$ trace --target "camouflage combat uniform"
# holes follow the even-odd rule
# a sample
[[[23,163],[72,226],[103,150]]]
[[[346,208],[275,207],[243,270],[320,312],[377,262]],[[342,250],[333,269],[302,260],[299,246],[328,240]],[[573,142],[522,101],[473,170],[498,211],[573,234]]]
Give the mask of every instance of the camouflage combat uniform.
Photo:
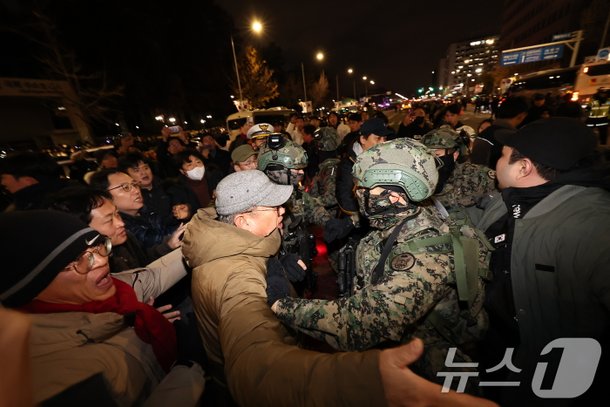
[[[461,163],[457,162],[449,177],[440,191],[434,194],[434,199],[447,208],[455,207],[456,205],[469,206],[476,204],[479,198],[497,191],[495,183],[496,177],[495,171],[484,166],[468,162]],[[421,143],[433,150],[445,150],[447,158],[457,150],[462,156],[465,150],[463,142],[458,133],[448,126],[442,126],[425,134],[421,139]]]
[[[450,207],[455,205],[468,206],[476,204],[478,198],[492,193],[497,191],[495,183],[496,177],[495,171],[481,165],[465,162],[467,163],[457,163],[454,171],[441,191],[433,196],[446,207]]]
[[[338,167],[340,160],[335,156],[325,159],[319,165],[319,170],[315,177],[313,178],[309,192],[313,197],[318,198],[320,203],[327,208],[331,208],[336,209],[338,204],[336,196],[336,182]],[[314,136],[316,147],[321,155],[330,153],[331,154],[336,153],[338,146],[338,137],[335,129],[331,127],[324,127],[316,130]]]
[[[470,288],[473,295],[468,307],[458,302],[453,251],[450,242],[428,246],[417,245],[424,238],[452,235],[450,225],[441,219],[435,207],[427,200],[419,205],[410,201],[427,199],[435,187],[434,173],[428,180],[426,174],[416,174],[409,179],[402,178],[409,199],[405,205],[393,205],[387,200],[378,200],[377,214],[366,213],[374,230],[361,240],[356,251],[356,268],[355,291],[352,296],[333,300],[309,300],[286,298],[279,300],[274,307],[277,317],[289,326],[326,342],[340,350],[361,350],[390,343],[405,342],[413,336],[423,338],[425,345],[425,353],[418,370],[432,380],[438,380],[434,373],[444,370],[445,357],[449,347],[459,347],[455,361],[470,361],[469,357],[462,350],[469,349],[482,335],[487,326],[487,318],[483,308],[483,284],[477,273],[474,283]],[[435,160],[424,146],[412,140],[398,139],[374,147],[359,157],[354,169],[354,176],[369,188],[375,185],[374,177],[387,184],[400,177],[379,173],[357,173],[365,160],[371,160],[373,169],[389,169],[394,165],[383,156],[390,148],[403,149],[407,143],[427,153],[417,159],[428,160],[423,167],[430,172],[435,172]],[[487,248],[474,229],[465,225],[456,227],[463,235],[471,238],[477,248],[476,269],[487,269]],[[386,240],[395,227],[402,227],[384,264],[380,281],[373,282],[372,277]],[[361,212],[366,212],[362,190],[357,191]],[[427,184],[428,192],[422,195],[422,189]]]
[[[284,205],[288,212],[285,216],[284,229],[285,232],[293,224],[298,224],[303,220],[309,224],[313,224],[324,225],[332,216],[326,209],[321,199],[313,196],[302,190],[301,179],[290,175],[290,170],[300,170],[306,167],[307,163],[307,155],[304,149],[300,146],[286,139],[280,147],[275,150],[266,145],[261,149],[258,158],[257,168],[263,171],[275,182],[283,184],[292,184],[296,187],[291,197]]]
[[[337,158],[331,158],[322,162],[319,166],[319,171],[312,181],[311,189],[309,191],[310,195],[319,199],[319,202],[326,207],[336,207],[338,204],[335,191],[336,189],[336,182],[337,170],[340,160]]]
[[[318,197],[314,197],[306,191],[295,190],[289,200],[284,205],[291,216],[304,219],[307,224],[324,225],[327,221],[333,217],[332,215],[322,202],[322,200]]]

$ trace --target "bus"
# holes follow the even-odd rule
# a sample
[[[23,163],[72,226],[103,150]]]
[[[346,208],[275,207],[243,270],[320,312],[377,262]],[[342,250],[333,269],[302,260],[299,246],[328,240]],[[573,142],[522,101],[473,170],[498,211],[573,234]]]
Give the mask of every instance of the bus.
[[[524,75],[513,81],[507,90],[508,96],[522,96],[531,99],[537,93],[545,95],[550,94],[556,96],[562,97],[567,94],[572,94],[574,91],[574,86],[579,69],[576,65],[575,67],[554,69],[536,72]]]
[[[547,70],[524,75],[512,83],[507,92],[509,96],[524,96],[530,98],[536,93],[540,93],[544,95],[549,94],[560,98],[570,93],[572,101],[577,101],[584,105],[590,103],[592,96],[601,88],[610,89],[610,61],[595,61],[572,67]]]
[[[605,89],[610,89],[610,61],[599,61],[584,64],[580,67],[574,88],[574,97],[584,103],[590,103],[592,97],[600,88]]]
[[[273,124],[279,120],[287,123],[291,115],[297,112],[293,109],[289,109],[284,107],[273,107],[273,108],[242,111],[231,114],[227,117],[226,122],[227,130],[229,134],[231,143],[239,134],[241,127],[249,120],[253,122],[253,124],[262,123],[266,123]]]

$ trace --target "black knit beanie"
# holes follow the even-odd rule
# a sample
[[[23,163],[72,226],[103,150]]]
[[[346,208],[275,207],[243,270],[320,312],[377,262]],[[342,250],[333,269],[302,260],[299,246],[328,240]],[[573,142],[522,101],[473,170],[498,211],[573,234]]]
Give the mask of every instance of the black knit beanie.
[[[0,258],[3,264],[0,274],[0,302],[6,307],[18,307],[29,302],[48,286],[57,275],[61,271],[87,249],[87,241],[100,234],[89,227],[75,216],[67,213],[45,210],[34,211],[22,211],[0,214]]]

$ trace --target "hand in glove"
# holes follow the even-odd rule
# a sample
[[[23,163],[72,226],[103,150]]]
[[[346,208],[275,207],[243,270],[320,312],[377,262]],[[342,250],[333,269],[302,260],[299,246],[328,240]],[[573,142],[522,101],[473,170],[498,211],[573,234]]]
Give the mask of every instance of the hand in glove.
[[[285,274],[289,281],[293,283],[303,281],[305,277],[305,272],[307,268],[304,262],[300,258],[297,254],[290,253],[283,256],[279,257],[279,261],[285,272]]]
[[[354,229],[354,225],[350,217],[340,218],[342,219],[333,218],[326,222],[324,229],[323,236],[325,242],[330,243],[334,241],[345,237]]]
[[[274,304],[278,300],[289,296],[290,292],[290,283],[285,275],[277,258],[271,258],[268,263],[267,276],[267,290],[266,288],[267,296],[267,301],[270,306]],[[276,266],[271,266],[272,262],[276,263]]]

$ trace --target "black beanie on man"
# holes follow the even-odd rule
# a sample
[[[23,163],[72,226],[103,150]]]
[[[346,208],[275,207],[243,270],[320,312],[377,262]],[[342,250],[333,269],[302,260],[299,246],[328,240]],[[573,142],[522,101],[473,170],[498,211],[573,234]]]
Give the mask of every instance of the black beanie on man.
[[[45,210],[34,210],[32,211],[20,211],[0,214],[0,258],[3,262],[3,269],[0,273],[0,304],[9,307],[18,307],[31,301],[52,282],[56,275],[60,272],[88,248],[87,242],[100,234],[89,227],[75,216],[67,213]]]

